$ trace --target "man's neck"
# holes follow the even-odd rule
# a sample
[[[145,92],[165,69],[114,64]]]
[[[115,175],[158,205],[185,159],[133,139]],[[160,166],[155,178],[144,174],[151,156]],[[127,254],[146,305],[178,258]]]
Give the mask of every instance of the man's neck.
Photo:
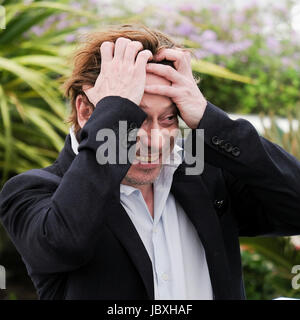
[[[146,203],[149,211],[153,219],[154,219],[154,198],[153,183],[149,184],[148,184],[136,186],[141,192]]]
[[[153,183],[149,184],[139,185],[131,185],[131,186],[140,190],[150,213],[153,219],[154,219],[154,194]],[[130,185],[128,184],[123,182],[121,183],[125,184]]]

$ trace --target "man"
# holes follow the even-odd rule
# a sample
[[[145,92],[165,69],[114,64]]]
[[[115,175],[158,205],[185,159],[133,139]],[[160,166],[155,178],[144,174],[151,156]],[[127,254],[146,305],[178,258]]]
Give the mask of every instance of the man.
[[[192,75],[189,53],[162,34],[148,29],[126,26],[94,34],[76,56],[73,73],[66,83],[66,93],[71,98],[72,110],[71,117],[72,129],[58,158],[52,166],[42,169],[31,170],[10,179],[2,189],[0,201],[0,216],[3,224],[21,255],[41,299],[245,299],[238,236],[270,235],[277,236],[300,234],[300,163],[278,146],[259,136],[253,126],[245,120],[232,120],[221,110],[205,100]],[[205,166],[201,174],[187,174],[186,152],[175,144],[178,114],[192,130],[192,139],[197,140],[198,129],[204,129]],[[99,132],[108,129],[116,134],[116,164],[102,162],[106,154],[100,152],[106,141],[99,138]],[[133,163],[129,161],[121,163],[119,155],[133,146],[136,151]],[[134,138],[124,142],[121,125],[125,120],[129,133],[135,130]],[[169,149],[174,162],[164,163],[163,151]]]

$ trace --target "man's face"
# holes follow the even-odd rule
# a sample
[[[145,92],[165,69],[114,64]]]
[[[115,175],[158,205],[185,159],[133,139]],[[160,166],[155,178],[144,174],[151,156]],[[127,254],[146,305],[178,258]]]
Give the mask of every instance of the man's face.
[[[178,127],[177,109],[171,99],[165,96],[156,95],[144,93],[140,106],[148,115],[138,132],[136,153],[137,157],[130,168],[122,182],[123,184],[135,186],[149,184],[153,183],[159,174],[164,160],[170,153],[173,149]],[[146,80],[146,85],[171,85],[171,82],[163,78],[153,74],[147,73]]]

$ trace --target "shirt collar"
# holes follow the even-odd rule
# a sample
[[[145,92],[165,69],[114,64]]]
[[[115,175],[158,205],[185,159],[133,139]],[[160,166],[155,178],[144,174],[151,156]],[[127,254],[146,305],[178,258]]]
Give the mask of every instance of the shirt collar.
[[[74,132],[74,127],[73,124],[70,128],[69,133],[70,133],[71,141],[71,146],[73,151],[77,156],[78,152],[78,148],[79,144],[76,138],[75,131]]]

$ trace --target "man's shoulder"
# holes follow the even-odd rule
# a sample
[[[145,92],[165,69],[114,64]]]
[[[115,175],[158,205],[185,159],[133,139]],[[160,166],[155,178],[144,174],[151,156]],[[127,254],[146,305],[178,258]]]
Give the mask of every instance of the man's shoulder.
[[[36,192],[40,191],[49,192],[54,191],[58,186],[61,180],[61,175],[59,170],[55,163],[50,166],[44,168],[38,169],[32,169],[12,177],[5,183],[1,191],[0,195],[0,200],[7,197],[15,196],[21,192],[27,190],[31,190]]]

